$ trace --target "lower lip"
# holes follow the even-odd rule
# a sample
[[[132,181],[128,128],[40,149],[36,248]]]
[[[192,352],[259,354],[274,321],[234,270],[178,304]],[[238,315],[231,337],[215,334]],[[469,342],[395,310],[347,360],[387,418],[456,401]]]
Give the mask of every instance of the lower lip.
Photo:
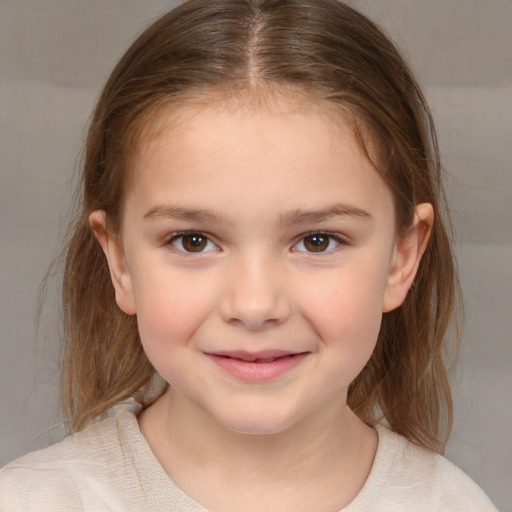
[[[250,382],[263,382],[273,380],[285,374],[300,364],[309,353],[302,353],[280,357],[269,363],[261,363],[211,354],[207,354],[210,359],[218,366],[226,372],[238,379]]]

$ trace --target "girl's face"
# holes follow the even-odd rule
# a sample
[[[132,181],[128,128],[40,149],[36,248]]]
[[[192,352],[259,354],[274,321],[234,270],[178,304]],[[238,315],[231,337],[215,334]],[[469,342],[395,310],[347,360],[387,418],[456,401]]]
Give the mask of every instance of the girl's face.
[[[395,237],[394,207],[391,193],[359,148],[348,126],[332,123],[318,111],[293,109],[284,103],[274,109],[229,108],[225,105],[183,110],[169,118],[171,127],[145,146],[134,162],[133,175],[125,201],[120,245],[99,236],[107,254],[120,307],[127,313],[136,314],[143,346],[155,369],[194,407],[198,407],[223,426],[243,433],[275,433],[285,430],[311,414],[345,404],[347,388],[367,362],[375,346],[383,312],[400,305],[410,284],[404,277],[404,263],[416,264]]]

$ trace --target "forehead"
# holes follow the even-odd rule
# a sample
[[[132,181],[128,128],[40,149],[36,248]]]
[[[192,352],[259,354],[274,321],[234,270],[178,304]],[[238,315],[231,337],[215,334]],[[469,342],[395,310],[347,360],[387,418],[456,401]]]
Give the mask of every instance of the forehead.
[[[207,105],[189,105],[162,111],[153,129],[153,136],[146,139],[132,162],[132,179],[125,198],[150,209],[170,203],[174,205],[221,210],[228,216],[237,217],[242,210],[262,216],[281,213],[278,209],[324,208],[326,204],[349,203],[356,208],[367,211],[377,204],[387,211],[392,202],[389,191],[357,142],[350,124],[321,104],[304,103],[284,98],[263,106],[237,101],[213,102]]]
[[[239,94],[228,96],[213,93],[193,98],[178,105],[160,109],[140,132],[139,142],[132,158],[133,179],[137,180],[149,169],[148,162],[165,157],[169,158],[169,171],[181,164],[195,162],[198,168],[200,158],[209,158],[207,165],[213,168],[215,160],[230,160],[230,166],[249,167],[251,162],[261,164],[265,159],[278,158],[285,159],[291,164],[300,153],[319,154],[334,146],[359,157],[361,152],[354,134],[351,121],[348,115],[325,101],[314,101],[304,93],[296,92],[286,95],[270,91],[266,95],[253,94],[243,97]]]
[[[142,115],[132,128],[128,128],[127,146],[131,147],[133,155],[138,156],[144,153],[148,145],[153,145],[180,132],[188,123],[210,111],[221,112],[225,115],[237,116],[241,114],[247,117],[270,116],[274,117],[296,115],[321,117],[329,124],[332,131],[336,131],[345,136],[347,129],[356,130],[357,123],[351,110],[344,105],[320,98],[300,87],[271,85],[259,85],[253,90],[248,89],[226,90],[222,88],[212,88],[202,91],[196,91],[182,97],[178,100],[155,106]]]

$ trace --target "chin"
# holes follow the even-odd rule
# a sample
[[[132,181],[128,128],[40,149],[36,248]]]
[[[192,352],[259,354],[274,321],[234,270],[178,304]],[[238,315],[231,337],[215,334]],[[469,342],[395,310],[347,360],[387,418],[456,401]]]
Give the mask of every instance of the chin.
[[[281,433],[291,427],[297,421],[283,414],[283,411],[275,412],[256,410],[248,411],[238,410],[234,409],[235,415],[227,417],[216,418],[218,423],[228,429],[234,432],[245,435],[272,435]]]

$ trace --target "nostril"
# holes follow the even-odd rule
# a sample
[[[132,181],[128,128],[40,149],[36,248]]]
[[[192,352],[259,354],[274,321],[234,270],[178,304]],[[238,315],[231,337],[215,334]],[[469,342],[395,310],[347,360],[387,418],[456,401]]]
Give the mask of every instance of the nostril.
[[[239,317],[234,317],[230,319],[229,318],[228,323],[232,324],[233,326],[242,327],[249,330],[258,330],[270,327],[276,324],[280,323],[278,319],[268,319],[266,318],[262,320],[253,317],[251,318],[245,317],[237,318]]]

